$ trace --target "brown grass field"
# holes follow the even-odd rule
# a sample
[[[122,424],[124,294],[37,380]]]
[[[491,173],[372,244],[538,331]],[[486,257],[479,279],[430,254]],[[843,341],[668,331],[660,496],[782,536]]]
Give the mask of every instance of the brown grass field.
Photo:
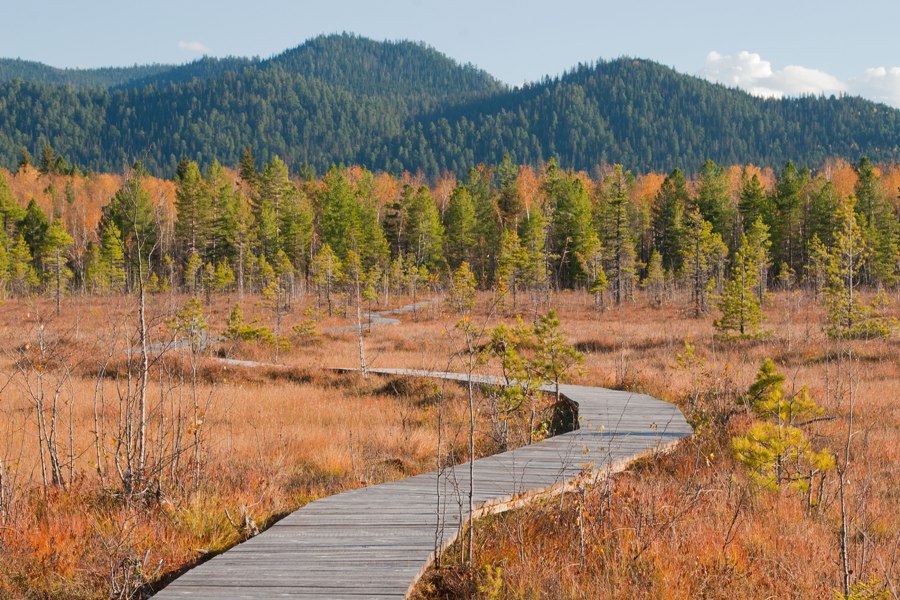
[[[333,374],[322,367],[358,367],[358,340],[352,331],[294,338],[278,354],[279,366],[253,368],[222,365],[216,355],[267,362],[275,360],[273,347],[244,342],[215,344],[212,357],[171,349],[152,362],[147,388],[149,458],[154,465],[153,486],[136,496],[125,495],[114,452],[123,434],[121,398],[128,393],[128,349],[137,345],[134,299],[71,297],[56,318],[49,301],[7,301],[0,306],[0,474],[0,598],[103,598],[127,592],[136,597],[204,556],[223,550],[307,501],[343,490],[434,469],[439,402],[443,409],[445,460],[465,460],[465,397],[456,386]],[[553,598],[637,597],[660,598],[830,598],[841,585],[837,475],[826,478],[822,504],[807,512],[801,492],[757,490],[731,457],[730,438],[748,429],[750,419],[735,401],[752,382],[763,359],[770,356],[787,377],[787,389],[805,384],[829,418],[808,427],[814,444],[842,453],[846,443],[851,390],[855,397],[847,502],[849,557],[857,587],[896,598],[900,592],[900,343],[896,335],[886,340],[835,342],[824,337],[822,309],[801,291],[773,293],[765,308],[770,337],[760,342],[724,342],[713,338],[712,318],[687,318],[678,299],[657,310],[638,302],[597,313],[587,293],[563,293],[552,299],[570,340],[584,353],[584,366],[569,381],[641,391],[678,404],[701,430],[669,455],[637,464],[630,470],[575,494],[486,520],[476,526],[476,565],[456,565],[451,550],[442,569],[430,572],[416,592],[420,597]],[[368,366],[461,370],[461,341],[454,317],[442,303],[400,316],[404,326],[375,328],[365,337]],[[40,379],[45,387],[45,412],[57,398],[57,440],[65,486],[42,485],[34,389]],[[166,294],[154,297],[150,309],[152,342],[172,338],[167,321],[188,298]],[[235,296],[203,305],[213,337],[221,333]],[[517,311],[492,309],[487,293],[480,298],[479,325],[511,320]],[[302,321],[316,299],[307,297],[286,316],[282,331]],[[494,451],[484,410],[478,425],[478,455]],[[272,321],[255,298],[242,301],[247,320]],[[688,365],[676,359],[688,340],[696,347],[696,360]],[[318,330],[351,322],[340,315],[318,320]],[[520,307],[526,319],[536,314],[527,304]]]

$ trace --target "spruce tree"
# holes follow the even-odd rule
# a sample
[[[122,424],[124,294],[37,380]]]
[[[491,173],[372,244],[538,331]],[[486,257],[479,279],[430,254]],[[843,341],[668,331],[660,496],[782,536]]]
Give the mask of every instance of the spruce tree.
[[[773,263],[779,266],[785,262],[791,271],[796,271],[799,266],[802,255],[802,244],[803,240],[801,230],[805,188],[809,180],[808,170],[798,171],[793,162],[788,161],[776,182],[776,187],[774,197],[775,215],[773,220],[767,223],[770,229],[773,243]]]

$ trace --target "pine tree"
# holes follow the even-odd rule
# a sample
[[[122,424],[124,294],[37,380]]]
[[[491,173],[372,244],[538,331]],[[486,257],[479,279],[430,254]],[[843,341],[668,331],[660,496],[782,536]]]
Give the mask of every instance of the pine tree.
[[[212,199],[206,181],[203,177],[196,162],[192,161],[180,164],[175,181],[176,187],[175,209],[176,208],[175,235],[176,247],[186,262],[195,253],[202,258],[207,255],[207,249],[213,230]]]
[[[13,194],[4,175],[0,172],[0,226],[8,237],[13,238],[19,223],[23,218],[25,214],[24,210],[20,207]]]
[[[718,307],[723,316],[714,322],[715,329],[728,335],[735,331],[739,337],[754,337],[758,334],[762,316],[759,300],[756,295],[757,283],[759,275],[757,254],[759,249],[752,246],[746,235],[742,235],[740,245],[733,259],[731,277],[725,284],[724,293],[718,301]]]
[[[810,202],[805,221],[804,231],[808,250],[813,238],[817,237],[826,247],[832,243],[832,234],[836,226],[834,218],[841,200],[832,182],[825,182],[820,189],[811,195]]]
[[[235,276],[231,267],[227,261],[222,260],[215,266],[214,290],[219,293],[225,293],[231,290],[235,283]]]
[[[760,216],[746,229],[746,235],[749,245],[753,250],[753,255],[758,273],[756,278],[757,284],[757,299],[760,304],[764,301],[767,288],[768,269],[770,264],[770,259],[769,250],[771,246],[768,227]]]
[[[711,223],[714,232],[719,234],[728,247],[733,247],[733,225],[735,216],[731,207],[726,170],[711,160],[707,160],[698,174],[696,204],[705,220]]]
[[[404,249],[407,255],[412,256],[417,266],[424,265],[433,270],[442,268],[444,264],[444,230],[433,198],[429,189],[424,186],[414,189],[409,185],[404,191],[401,203],[405,228],[402,236]]]
[[[525,255],[518,236],[515,230],[504,230],[501,234],[501,240],[499,253],[497,261],[497,271],[496,276],[498,288],[504,293],[508,290],[512,292],[513,309],[516,310],[518,299],[518,292],[523,280],[523,269],[525,262]]]
[[[18,226],[18,231],[23,237],[28,246],[35,270],[39,272],[43,270],[42,262],[43,250],[47,242],[47,233],[49,229],[49,222],[45,214],[37,204],[33,197],[27,205],[24,215]]]
[[[717,266],[722,263],[727,255],[727,250],[720,236],[712,231],[712,225],[704,219],[698,210],[694,209],[689,215],[684,232],[684,245],[681,252],[682,260],[682,275],[690,284],[693,315],[699,317],[707,311],[707,299],[716,282],[715,277]]]
[[[560,258],[556,276],[557,285],[573,286],[579,283],[591,286],[591,274],[587,269],[588,262],[601,248],[600,240],[593,226],[592,207],[589,196],[581,179],[574,175],[552,171],[544,185],[547,201],[553,205],[552,233],[554,254]]]
[[[243,296],[246,278],[251,270],[250,264],[253,260],[252,248],[256,240],[257,231],[256,222],[251,204],[241,191],[236,189],[222,199],[217,228],[220,233],[220,256],[231,261],[235,274],[238,292],[239,296]]]
[[[38,165],[38,169],[40,173],[46,175],[54,172],[54,170],[57,160],[56,154],[49,142],[45,142]]]
[[[505,154],[501,162],[496,168],[496,175],[499,191],[497,202],[501,224],[501,227],[508,229],[517,229],[524,209],[524,204],[518,190],[517,179],[519,166],[512,163],[509,156]]]
[[[203,267],[202,259],[198,253],[192,252],[185,263],[183,274],[183,283],[185,291],[192,294],[196,294],[200,286],[200,278]]]
[[[257,218],[259,222],[259,228],[258,237],[264,253],[268,260],[273,260],[279,249],[283,247],[282,236],[284,212],[288,204],[296,198],[298,190],[290,180],[287,165],[276,155],[264,168],[257,187]]]
[[[672,271],[680,270],[682,262],[682,255],[681,250],[683,243],[685,212],[689,202],[689,197],[684,177],[680,169],[676,169],[663,181],[654,203],[652,213],[652,224],[654,247],[662,255],[664,269]]]
[[[32,263],[32,256],[28,244],[20,233],[16,242],[12,244],[8,252],[8,279],[11,292],[17,296],[29,296],[38,284],[38,278]]]
[[[641,285],[647,290],[651,300],[651,304],[655,307],[660,307],[664,301],[666,278],[661,255],[657,250],[653,250],[650,260],[647,267],[647,274]]]
[[[103,291],[115,293],[120,293],[124,291],[126,282],[126,275],[124,261],[124,248],[120,232],[114,221],[107,222],[101,232],[100,246],[98,255],[99,259],[99,282]]]
[[[742,185],[739,200],[738,208],[745,231],[749,226],[760,218],[765,222],[771,222],[772,210],[769,200],[764,187],[756,174],[748,178],[746,168],[742,176]]]
[[[605,225],[601,230],[600,236],[607,258],[605,262],[615,304],[620,305],[633,286],[636,273],[636,256],[629,219],[628,208],[629,204],[626,179],[622,165],[615,165],[613,173],[605,180],[604,203],[600,210],[607,213],[602,221]]]
[[[312,207],[309,201],[304,195],[296,194],[285,200],[280,226],[280,235],[282,242],[281,252],[290,260],[296,270],[306,271],[309,266],[311,246],[313,235],[313,222],[314,216]]]
[[[547,220],[543,213],[542,207],[535,207],[526,215],[521,227],[521,244],[523,252],[523,283],[537,293],[549,291],[549,266],[550,262],[549,251],[546,243],[548,234]],[[539,304],[536,300],[535,305]]]
[[[103,210],[100,223],[101,232],[110,221],[115,224],[122,237],[126,269],[130,271],[131,281],[135,281],[139,271],[145,274],[149,272],[150,257],[158,250],[159,233],[157,213],[149,195],[143,187],[143,183],[146,173],[142,166],[138,163],[126,179],[123,185],[116,193],[110,202]]]
[[[834,242],[831,249],[828,268],[829,282],[825,294],[829,323],[827,330],[829,336],[841,338],[857,338],[888,336],[896,324],[893,320],[883,318],[877,315],[874,307],[864,304],[859,297],[858,289],[862,271],[870,254],[855,211],[856,199],[851,195],[839,206],[836,218],[838,226],[833,235]]]
[[[534,362],[535,370],[544,381],[554,384],[555,394],[557,403],[561,400],[560,385],[561,379],[573,368],[583,362],[583,355],[574,348],[568,341],[566,336],[560,329],[560,322],[555,312],[552,310],[540,318],[534,327],[534,331],[536,344]]]
[[[824,290],[827,283],[830,258],[827,247],[820,240],[818,235],[814,235],[807,249],[808,259],[805,269],[805,280],[813,285],[814,297],[817,301]]]
[[[894,209],[886,200],[883,192],[880,175],[868,158],[863,157],[856,167],[858,177],[855,187],[857,201],[856,211],[864,239],[870,254],[866,267],[866,272],[879,287],[894,285],[898,280],[900,265],[900,223]]]
[[[821,411],[810,396],[807,386],[803,386],[794,394],[786,395],[783,388],[784,376],[778,372],[771,359],[767,359],[760,368],[757,378],[741,401],[761,420],[753,424],[746,435],[732,438],[732,447],[737,461],[749,469],[751,480],[763,488],[777,490],[784,482],[799,490],[809,490],[815,477],[821,477],[835,466],[834,454],[826,448],[816,451],[806,435],[801,429],[801,420],[807,421],[820,415]],[[812,505],[810,494],[807,505]]]
[[[332,296],[334,289],[342,279],[343,274],[341,261],[333,251],[330,246],[326,243],[321,248],[312,261],[312,270],[313,282],[317,285],[319,292],[319,298],[324,292],[328,308],[328,315],[331,316],[333,312]]]
[[[241,156],[239,168],[239,175],[242,181],[252,188],[257,183],[257,177],[256,162],[253,154],[252,145],[247,144],[244,149]]]
[[[61,299],[72,277],[72,272],[68,267],[68,253],[74,242],[73,238],[66,232],[61,221],[57,220],[49,226],[42,251],[42,262],[45,268],[44,277],[48,288],[55,299],[56,305],[56,314],[59,315],[61,311]]]
[[[474,205],[470,194],[464,186],[458,186],[451,195],[444,217],[447,262],[451,269],[456,269],[464,262],[469,262],[475,245],[476,237],[476,222]]]
[[[9,258],[7,249],[8,243],[7,237],[4,231],[0,228],[0,298],[2,298],[7,286],[9,277]]]

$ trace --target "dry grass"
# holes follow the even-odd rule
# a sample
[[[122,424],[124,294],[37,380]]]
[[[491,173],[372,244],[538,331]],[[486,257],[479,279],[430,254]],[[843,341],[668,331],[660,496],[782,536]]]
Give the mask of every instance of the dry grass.
[[[355,357],[345,349],[353,334],[297,339],[282,353],[285,365],[251,368],[223,364],[214,357],[198,358],[196,388],[192,387],[190,353],[171,349],[152,363],[148,391],[148,461],[158,465],[149,494],[128,498],[116,467],[115,447],[122,434],[120,394],[127,389],[129,371],[137,373],[137,356],[124,351],[136,345],[134,301],[126,298],[95,299],[71,298],[60,317],[53,317],[48,302],[7,302],[0,306],[3,345],[0,357],[0,458],[2,465],[0,508],[0,598],[105,598],[116,585],[130,585],[140,593],[152,590],[154,583],[245,538],[253,524],[261,527],[314,499],[351,488],[393,480],[434,468],[437,439],[437,401],[443,397],[444,460],[465,460],[464,395],[458,386],[334,374],[323,370],[323,366],[354,366]],[[63,381],[58,401],[57,445],[63,461],[67,486],[42,486],[35,403],[25,383],[35,386],[41,375],[49,403],[56,382]],[[187,298],[159,296],[151,306],[153,343],[172,339],[166,321]],[[274,347],[249,343],[217,345],[216,352],[263,361],[274,360]],[[219,298],[206,308],[212,336],[220,333],[235,298]],[[199,481],[193,481],[197,463],[193,450],[193,392],[200,407]],[[375,329],[370,339],[371,348],[394,348],[398,339]],[[303,319],[307,305],[298,304],[285,322],[286,328]],[[244,314],[268,322],[248,297]],[[492,441],[481,435],[477,453],[494,452]],[[323,328],[347,323],[335,316],[318,324]]]
[[[840,588],[839,531],[836,474],[826,480],[824,502],[811,513],[804,509],[804,496],[796,491],[766,492],[749,486],[745,469],[731,460],[730,438],[745,431],[751,419],[736,410],[736,396],[747,389],[764,357],[772,357],[787,376],[786,388],[808,384],[814,398],[834,420],[815,423],[806,429],[816,445],[842,451],[847,437],[850,376],[856,385],[851,467],[849,472],[850,562],[853,581],[872,582],[874,590],[895,598],[900,592],[900,472],[897,468],[900,445],[900,342],[897,338],[847,343],[828,340],[823,334],[821,309],[799,293],[779,293],[772,296],[766,308],[771,335],[766,341],[722,343],[714,339],[710,319],[687,319],[676,304],[656,310],[636,304],[595,314],[578,295],[563,295],[556,303],[566,329],[585,354],[585,369],[578,379],[590,384],[639,390],[678,403],[693,422],[703,426],[698,434],[658,461],[646,461],[587,492],[583,507],[575,496],[495,517],[478,527],[479,552],[474,571],[458,565],[429,574],[419,588],[420,597],[573,598],[723,598],[754,597],[829,598]],[[679,366],[675,357],[691,339],[702,362],[692,369]],[[585,520],[586,552],[581,554],[579,515]],[[838,359],[851,348],[854,360]]]
[[[436,442],[436,396],[446,391],[446,459],[465,459],[464,406],[459,389],[430,382],[402,385],[327,374],[321,368],[358,366],[357,337],[348,331],[295,339],[277,356],[281,366],[251,369],[227,366],[209,357],[198,362],[198,394],[203,408],[201,483],[192,485],[193,459],[189,450],[159,475],[159,494],[137,500],[124,498],[111,457],[103,455],[104,479],[98,478],[94,419],[95,375],[105,363],[108,375],[100,387],[107,411],[100,436],[109,451],[116,431],[117,397],[129,368],[121,352],[136,345],[134,299],[69,298],[60,318],[50,318],[50,303],[11,301],[1,305],[0,444],[6,500],[0,502],[0,597],[99,598],[109,595],[111,576],[158,580],[247,536],[242,513],[261,526],[319,496],[432,469]],[[827,483],[826,504],[818,514],[807,514],[797,493],[745,492],[747,475],[730,458],[728,439],[747,427],[747,419],[738,415],[722,427],[709,427],[662,460],[645,462],[586,495],[587,552],[581,565],[577,498],[568,498],[493,518],[478,526],[478,570],[454,567],[432,575],[420,591],[430,596],[567,597],[829,597],[839,583],[834,478]],[[776,293],[766,309],[772,337],[762,342],[717,342],[708,319],[685,318],[677,302],[657,310],[637,304],[597,313],[585,294],[565,293],[553,298],[565,330],[586,356],[583,370],[571,379],[586,383],[639,390],[678,403],[697,421],[733,408],[735,395],[748,387],[764,357],[771,356],[788,376],[788,385],[808,383],[815,399],[837,420],[817,423],[811,431],[817,444],[838,449],[846,429],[847,398],[835,360],[845,346],[825,339],[820,308],[798,293]],[[859,376],[854,459],[850,476],[854,576],[898,586],[899,476],[895,466],[900,458],[900,343],[895,339],[852,343]],[[33,409],[16,367],[33,349],[41,325],[58,358],[46,371],[49,377],[68,364],[73,371],[62,396],[60,450],[69,457],[68,421],[71,410],[74,480],[68,489],[42,492]],[[369,366],[462,370],[462,343],[453,315],[440,303],[401,317],[405,326],[373,328],[366,341]],[[158,419],[177,422],[175,407],[190,412],[190,364],[185,351],[170,351],[154,368],[149,388],[152,439],[158,439]],[[151,307],[153,342],[172,338],[166,322],[187,297],[156,296]],[[274,347],[249,343],[216,345],[219,355],[266,362],[275,360]],[[220,335],[236,297],[221,297],[204,307],[212,335]],[[480,297],[479,325],[512,320],[517,310],[492,308],[491,297]],[[284,318],[283,331],[304,320],[316,299],[305,298]],[[679,367],[675,357],[691,339],[702,362],[693,369]],[[273,320],[254,298],[242,301],[246,318],[267,325]],[[479,455],[494,451],[483,415],[479,427]],[[339,315],[317,321],[319,331],[349,322]],[[486,566],[501,567],[502,576],[487,577]],[[535,311],[523,305],[526,320]]]

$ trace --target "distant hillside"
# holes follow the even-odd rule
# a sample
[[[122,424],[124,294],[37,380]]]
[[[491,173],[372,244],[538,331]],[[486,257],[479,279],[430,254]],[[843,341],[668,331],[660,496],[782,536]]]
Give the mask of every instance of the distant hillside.
[[[423,44],[406,41],[394,42],[378,42],[361,37],[344,34],[337,36],[320,36],[263,63],[263,67],[271,68],[276,67],[291,73],[337,86],[360,95],[388,97],[396,96],[455,103],[473,97],[479,97],[506,91],[506,87],[484,71],[470,65],[461,65],[437,51]]]
[[[321,172],[333,163],[358,163],[381,169],[463,172],[478,162],[499,162],[504,153],[521,163],[537,163],[555,156],[562,165],[586,170],[601,162],[621,162],[631,169],[668,171],[676,165],[694,170],[708,157],[719,162],[780,166],[789,159],[812,166],[831,156],[853,159],[864,153],[879,161],[900,160],[900,111],[857,98],[762,99],[685,75],[647,60],[623,59],[579,67],[562,76],[511,90],[475,66],[461,65],[426,45],[409,42],[379,42],[345,34],[319,37],[270,59],[206,58],[185,65],[137,67],[131,69],[61,70],[23,61],[0,61],[0,165],[15,168],[23,146],[36,155],[47,141],[69,161],[85,169],[117,170],[139,158],[154,172],[170,176],[180,157],[235,164],[246,144],[252,144],[259,161],[278,154],[295,168],[307,164]]]
[[[789,160],[813,166],[832,156],[856,160],[862,153],[886,162],[900,159],[900,110],[854,97],[764,99],[678,72],[650,61],[626,58],[578,68],[559,78],[538,83],[505,94],[458,106],[419,119],[402,134],[386,143],[379,139],[359,157],[362,162],[386,169],[422,168],[431,173],[445,168],[455,171],[478,162],[499,163],[505,153],[518,163],[537,163],[556,156],[562,164],[587,170],[601,162],[616,162],[641,170],[650,169],[668,171],[677,166],[694,171],[709,157],[721,164],[751,163],[779,167]]]
[[[107,88],[122,85],[137,79],[148,78],[171,69],[171,65],[155,65],[124,67],[113,67],[93,69],[60,69],[37,62],[18,59],[0,58],[0,83],[12,81],[22,81],[34,83],[53,85],[72,85],[78,87],[84,87]]]

